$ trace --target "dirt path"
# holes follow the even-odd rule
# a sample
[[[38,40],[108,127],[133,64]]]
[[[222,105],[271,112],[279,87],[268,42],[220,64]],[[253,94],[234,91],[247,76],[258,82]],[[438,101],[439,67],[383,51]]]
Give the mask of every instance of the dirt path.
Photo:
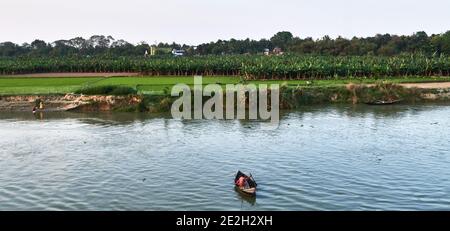
[[[398,85],[400,85],[407,88],[415,88],[432,89],[437,89],[450,88],[450,82],[433,82],[429,83],[403,83]]]
[[[12,75],[8,76],[0,76],[0,78],[3,77],[41,77],[39,78],[46,77],[53,77],[51,78],[58,77],[120,77],[139,76],[140,74],[141,73],[125,72],[119,72],[117,73],[49,73],[29,74]]]

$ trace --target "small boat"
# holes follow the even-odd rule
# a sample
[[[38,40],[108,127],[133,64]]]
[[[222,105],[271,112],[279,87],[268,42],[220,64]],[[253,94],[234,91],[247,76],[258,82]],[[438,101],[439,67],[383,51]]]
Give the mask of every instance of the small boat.
[[[246,195],[253,196],[257,195],[256,194],[256,190],[257,184],[252,175],[248,176],[240,171],[237,172],[237,173],[234,181],[236,189],[240,192]],[[238,179],[242,176],[245,177],[247,179],[248,187],[239,187],[237,184]]]
[[[397,103],[401,101],[402,100],[374,100],[376,101],[366,102],[366,104],[371,105],[387,105]]]
[[[254,206],[256,203],[256,196],[250,195],[242,192],[238,187],[234,187],[234,190],[241,202],[244,203],[244,202],[249,204],[250,206]]]
[[[45,108],[47,109],[34,109],[33,108],[32,113],[35,114],[38,112],[46,112],[59,111],[56,109],[49,109]]]

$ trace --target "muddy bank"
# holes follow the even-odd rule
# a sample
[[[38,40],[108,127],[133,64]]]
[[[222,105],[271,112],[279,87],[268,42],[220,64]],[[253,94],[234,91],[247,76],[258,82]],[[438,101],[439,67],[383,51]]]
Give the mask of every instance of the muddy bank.
[[[110,111],[136,105],[141,102],[141,98],[137,96],[94,96],[71,94],[64,95],[44,95],[40,96],[36,95],[28,96],[0,96],[0,111],[32,111],[32,107],[41,107],[39,102],[43,102],[43,108],[40,108],[41,111]]]
[[[286,89],[282,90],[280,101],[280,107],[285,109],[292,108],[296,108],[302,105],[326,103],[345,103],[349,104],[368,103],[376,101],[400,101],[403,103],[409,103],[433,101],[450,101],[450,88],[433,88],[429,87],[419,88],[416,86],[405,86],[389,83],[384,84],[370,85],[353,84],[349,84],[345,86],[337,87],[319,87]]]
[[[380,84],[371,86],[367,85],[359,85],[349,84],[345,86],[331,87],[300,87],[296,88],[286,87],[281,87],[279,101],[280,109],[294,109],[299,108],[305,105],[330,104],[361,104],[370,103],[378,100],[387,101],[399,101],[406,104],[411,103],[429,102],[446,101],[450,101],[450,88],[441,88],[437,89],[431,88],[404,87],[399,85],[391,84]],[[143,96],[139,111],[154,111],[158,112],[170,110],[172,104],[177,98],[166,96]],[[246,103],[245,108],[248,108],[249,98],[249,93],[245,101],[239,100]],[[210,97],[203,97],[204,104]],[[268,102],[270,107],[270,92],[269,91]],[[235,96],[234,106],[238,104]],[[225,106],[226,97],[224,94],[224,108]],[[192,95],[191,100],[195,97]]]
[[[404,86],[392,84],[366,85],[358,85],[350,84],[346,86],[336,87],[315,87],[281,88],[280,95],[280,109],[294,109],[305,105],[335,103],[355,104],[362,103],[366,103],[377,100],[400,100],[404,103],[409,103],[433,101],[450,101],[450,88],[418,88],[414,86]],[[102,111],[147,112],[163,112],[170,111],[171,105],[178,97],[147,95],[134,95],[122,96],[65,94],[67,95],[17,96],[0,96],[0,111],[31,111],[34,106],[39,107],[39,101],[43,102],[43,107],[42,111],[79,111],[83,112]],[[204,97],[203,102],[208,101],[208,97]]]

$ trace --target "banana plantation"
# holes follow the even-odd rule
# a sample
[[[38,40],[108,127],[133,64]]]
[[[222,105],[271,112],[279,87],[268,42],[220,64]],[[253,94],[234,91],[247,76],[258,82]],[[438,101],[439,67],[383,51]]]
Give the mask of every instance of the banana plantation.
[[[422,76],[450,76],[450,57],[442,55],[432,57],[421,55],[408,55],[388,57],[380,56],[330,56],[308,55],[286,55],[279,56],[242,55],[199,56],[181,57],[165,57],[139,58],[135,57],[109,58],[95,57],[73,58],[66,57],[58,58],[10,58],[0,59],[0,75],[8,75],[38,73],[71,73],[94,72],[102,73],[107,72],[134,72],[152,76],[168,75],[175,76],[190,76],[194,75],[215,76],[241,76],[249,80],[266,79],[319,79],[364,77],[368,78]]]

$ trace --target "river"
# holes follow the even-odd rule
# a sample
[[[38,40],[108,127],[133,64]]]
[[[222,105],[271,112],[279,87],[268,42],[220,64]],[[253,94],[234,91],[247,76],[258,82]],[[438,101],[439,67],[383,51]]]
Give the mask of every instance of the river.
[[[312,106],[293,111],[283,111],[278,129],[266,130],[259,128],[263,121],[215,120],[199,120],[185,121],[172,119],[167,115],[153,115],[134,113],[49,113],[41,114],[0,112],[0,210],[450,210],[450,104],[421,104],[412,105],[370,106],[364,105]],[[233,179],[237,169],[252,174],[259,185],[256,198],[245,197],[234,190]]]

